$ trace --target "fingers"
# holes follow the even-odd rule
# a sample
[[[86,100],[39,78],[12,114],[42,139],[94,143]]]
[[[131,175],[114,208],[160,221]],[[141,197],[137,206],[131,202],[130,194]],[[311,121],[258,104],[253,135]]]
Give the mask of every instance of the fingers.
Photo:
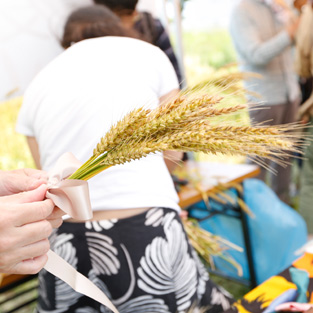
[[[47,183],[48,179],[46,173],[42,171],[30,169],[19,169],[21,170],[5,171],[1,171],[0,176],[1,176],[0,185],[0,196],[3,196],[15,194],[22,192],[31,190],[35,189],[41,185]]]
[[[14,214],[12,214],[13,224],[16,226],[20,226],[25,224],[34,222],[42,220],[46,218],[53,212],[54,206],[53,202],[50,200],[44,200],[47,188],[44,184],[38,188],[32,191],[4,197],[0,197],[0,204],[10,209]]]
[[[63,217],[66,213],[59,208],[57,207],[55,207],[53,211],[47,218],[47,220],[50,220],[62,218],[62,215]]]
[[[46,191],[47,191],[47,187],[46,185],[42,185],[37,188],[37,189],[30,191],[17,194],[14,195],[4,196],[0,198],[0,203],[11,204],[18,204],[34,202],[38,201],[42,201],[45,197]]]
[[[13,195],[0,197],[0,207],[2,220],[0,220],[0,272],[26,274],[37,273],[45,264],[47,260],[46,254],[50,246],[47,238],[51,235],[53,228],[59,227],[62,223],[62,217],[65,213],[58,209],[50,199],[45,199],[47,189],[47,185],[42,185],[35,189]],[[33,171],[26,173],[32,175]],[[35,176],[41,173],[34,173]]]
[[[41,185],[42,184],[46,184],[48,181],[48,174],[45,172],[40,170],[32,169],[25,169],[21,170],[23,171],[25,178],[23,184],[25,185],[21,188],[24,188],[20,191],[27,191],[35,189]]]
[[[60,227],[63,223],[63,219],[61,218],[56,219],[48,220],[52,227],[52,228],[56,228],[55,229]]]
[[[48,256],[45,254],[31,259],[25,260],[16,264],[6,271],[7,273],[18,274],[35,274],[39,272],[44,266],[48,260]]]
[[[18,272],[33,274],[36,274],[44,267],[48,260],[48,256],[46,254],[32,259],[26,260],[18,264],[16,268]]]
[[[21,248],[28,246],[47,239],[51,234],[53,229],[51,223],[47,221],[42,221],[35,223],[29,224],[19,227],[8,228],[1,233],[0,242],[0,264],[2,261],[2,266],[4,261],[11,257],[15,258],[14,254],[18,254]],[[21,255],[21,258],[25,259],[25,255]]]
[[[47,218],[47,222],[48,220],[53,228],[58,228],[62,225],[63,221],[62,216],[66,214],[60,209],[61,208],[55,207],[52,213]]]
[[[36,222],[41,221],[47,219],[49,215],[50,216],[53,211],[54,207],[55,207],[53,202],[49,199],[43,201],[23,204],[16,206],[15,211],[15,218],[14,225],[17,226],[21,226],[27,224]]]
[[[33,178],[40,179],[47,181],[48,179],[48,173],[42,170],[41,170],[26,168],[27,169],[23,169],[23,171],[25,174],[25,175]]]
[[[11,268],[16,266],[15,265],[23,261],[23,260],[27,260],[38,257],[44,255],[49,251],[50,247],[50,245],[48,239],[44,239],[44,240],[39,241],[29,245],[15,249],[6,254],[2,254],[0,258],[1,263],[0,264],[0,269],[3,270],[4,266],[2,265],[6,264]]]
[[[50,222],[46,220],[44,220],[34,223],[27,224],[17,228],[18,233],[16,233],[15,237],[15,241],[18,242],[19,246],[26,246],[45,239],[49,237],[51,234],[53,230],[52,226]]]

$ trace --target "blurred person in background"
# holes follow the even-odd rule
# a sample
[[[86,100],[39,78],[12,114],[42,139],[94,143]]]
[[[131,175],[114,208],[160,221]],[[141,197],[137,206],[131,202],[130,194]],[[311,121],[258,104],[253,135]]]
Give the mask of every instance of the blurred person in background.
[[[297,36],[296,45],[296,69],[300,78],[307,79],[311,84],[311,93],[307,95],[305,101],[301,106],[298,113],[299,117],[304,124],[310,122],[311,127],[307,129],[307,134],[313,136],[313,130],[312,126],[313,118],[313,99],[312,86],[313,64],[313,1],[298,1],[294,3],[301,11],[302,17]],[[306,220],[308,231],[311,237],[313,234],[313,156],[313,146],[312,141],[308,138],[307,142],[306,142],[303,166],[300,173],[300,188],[299,211]]]
[[[94,0],[95,3],[105,5],[109,8],[116,14],[119,16],[124,26],[129,29],[133,28],[144,37],[141,37],[148,42],[158,47],[167,55],[171,62],[175,70],[180,85],[182,81],[182,77],[178,62],[171,44],[169,36],[162,24],[160,20],[154,17],[148,12],[137,12],[136,7],[139,0]]]
[[[241,72],[254,72],[260,74],[263,78],[252,78],[245,82],[245,87],[250,93],[248,97],[249,103],[257,103],[261,101],[264,109],[256,110],[249,110],[250,119],[252,123],[261,123],[265,125],[278,125],[295,122],[301,96],[297,76],[294,70],[294,62],[292,48],[299,22],[298,18],[294,16],[290,8],[281,0],[241,0],[233,10],[230,25],[230,31],[239,60]],[[271,162],[266,161],[276,173],[270,173],[270,186],[284,202],[289,203],[289,191],[291,176],[291,166],[283,167]],[[266,180],[266,170],[262,167],[259,179]],[[251,93],[258,94],[262,98],[252,97]]]

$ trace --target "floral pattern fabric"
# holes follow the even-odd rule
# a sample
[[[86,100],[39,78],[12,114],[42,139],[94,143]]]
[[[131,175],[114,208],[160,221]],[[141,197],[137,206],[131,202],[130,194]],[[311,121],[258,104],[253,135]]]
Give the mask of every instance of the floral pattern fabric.
[[[99,287],[106,294],[121,313],[183,313],[193,308],[193,312],[197,312],[197,307],[206,308],[206,312],[217,313],[229,309],[233,300],[229,294],[210,281],[208,273],[189,243],[181,221],[176,211],[165,208],[153,208],[143,213],[126,219],[79,223],[64,223],[51,237],[51,243],[53,250]],[[66,312],[77,313],[109,313],[110,310],[91,299],[75,292],[68,285],[44,270],[39,275],[40,286],[37,312],[42,313],[62,313]]]

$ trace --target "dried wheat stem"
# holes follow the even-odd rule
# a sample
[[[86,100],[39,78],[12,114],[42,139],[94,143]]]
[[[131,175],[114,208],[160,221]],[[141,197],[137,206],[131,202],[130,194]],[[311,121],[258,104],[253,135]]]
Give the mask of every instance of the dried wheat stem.
[[[101,140],[97,145],[93,152],[94,156],[98,156],[104,152],[112,149],[125,140],[130,136],[131,136],[134,131],[143,124],[144,124],[149,111],[142,108],[140,108],[132,111],[128,114],[124,116],[124,118],[115,125],[111,127],[111,128],[107,133]]]

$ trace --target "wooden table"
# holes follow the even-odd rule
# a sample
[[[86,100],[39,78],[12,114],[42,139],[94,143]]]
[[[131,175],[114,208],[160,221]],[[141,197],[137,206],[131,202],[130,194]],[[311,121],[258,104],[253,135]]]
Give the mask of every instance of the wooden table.
[[[3,292],[7,286],[11,286],[10,287],[17,282],[20,282],[25,280],[31,275],[23,275],[13,274],[15,275],[9,274],[1,274],[0,283],[0,291]]]
[[[187,161],[185,165],[186,171],[191,172],[196,170],[200,173],[203,178],[201,182],[201,186],[205,192],[209,192],[213,190],[215,186],[219,183],[242,183],[245,179],[250,178],[257,176],[260,172],[259,167],[255,165],[243,164],[229,164]],[[180,204],[181,208],[185,208],[202,200],[202,197],[200,192],[191,186],[182,186],[180,193],[179,191]]]

